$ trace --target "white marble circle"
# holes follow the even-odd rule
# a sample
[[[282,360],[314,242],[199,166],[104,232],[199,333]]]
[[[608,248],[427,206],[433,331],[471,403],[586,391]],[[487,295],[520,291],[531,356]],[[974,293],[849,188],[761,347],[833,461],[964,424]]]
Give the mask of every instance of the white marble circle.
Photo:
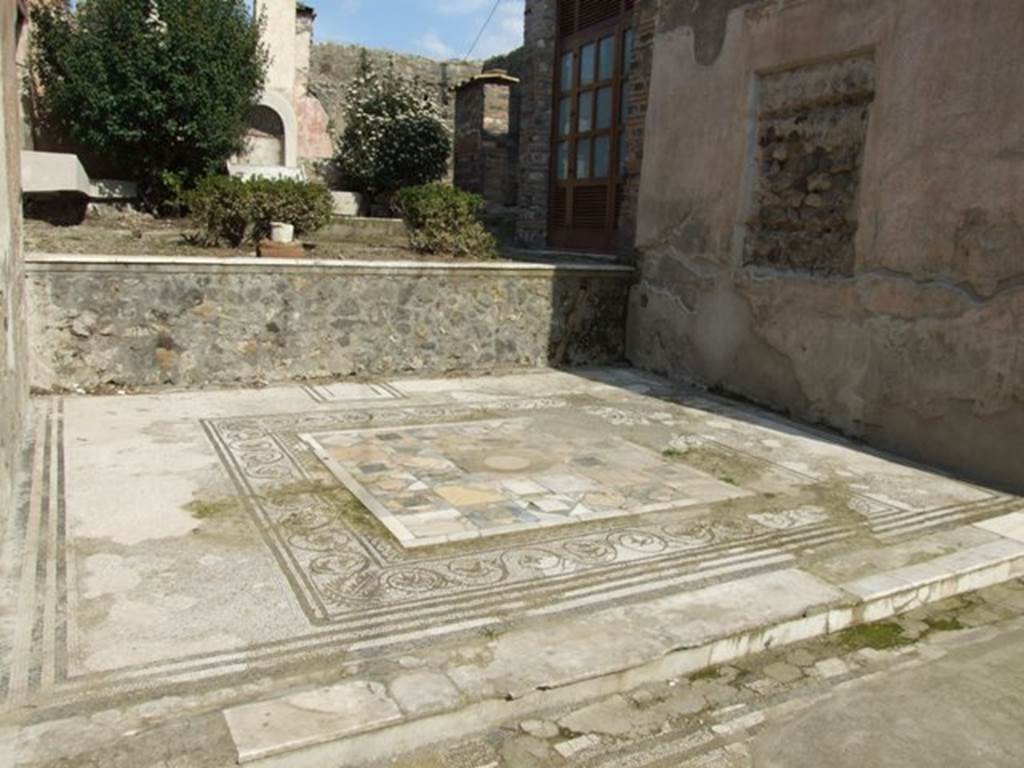
[[[484,464],[489,468],[495,470],[508,472],[525,470],[531,466],[531,461],[527,458],[521,456],[501,454],[484,457]]]

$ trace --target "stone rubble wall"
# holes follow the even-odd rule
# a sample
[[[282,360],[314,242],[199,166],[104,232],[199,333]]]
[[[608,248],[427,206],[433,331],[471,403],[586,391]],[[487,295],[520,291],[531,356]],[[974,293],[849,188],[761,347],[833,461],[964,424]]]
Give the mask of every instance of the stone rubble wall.
[[[410,373],[428,374],[523,366],[612,364],[623,360],[625,311],[632,270],[606,267],[557,268],[540,265],[491,265],[312,263],[283,264],[246,260],[75,257],[30,259],[28,267],[33,386],[46,390],[128,388],[166,385],[179,386],[236,385],[357,376],[388,376]]]
[[[25,328],[26,312],[24,294],[24,279],[21,246],[20,152],[22,137],[15,55],[19,3],[7,2],[0,9],[0,80],[3,108],[0,114],[0,189],[0,511],[0,540],[3,536],[3,523],[14,502],[20,451],[28,409],[28,372]]]
[[[882,447],[989,482],[1024,488],[1020,450],[1024,433],[1024,162],[1024,102],[1019,96],[1024,60],[1024,4],[945,0],[815,0],[811,2],[727,2],[704,4],[662,2],[654,48],[638,221],[641,279],[631,295],[627,351],[634,364],[743,396],[812,422],[821,422]]]
[[[510,207],[516,205],[518,151],[517,136],[514,129],[512,108],[514,85],[509,83],[477,82],[460,89],[456,97],[454,182],[458,187],[481,195],[490,206]]]

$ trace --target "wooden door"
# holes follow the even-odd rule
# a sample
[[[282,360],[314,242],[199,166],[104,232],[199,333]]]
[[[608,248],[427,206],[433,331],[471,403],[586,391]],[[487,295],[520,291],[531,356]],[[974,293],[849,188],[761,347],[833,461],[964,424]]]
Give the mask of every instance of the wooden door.
[[[551,149],[549,241],[553,247],[580,250],[613,251],[617,246],[617,223],[622,194],[622,168],[625,158],[625,125],[628,109],[628,74],[633,48],[632,9],[635,0],[560,0],[558,8],[559,40],[556,53],[555,90]]]

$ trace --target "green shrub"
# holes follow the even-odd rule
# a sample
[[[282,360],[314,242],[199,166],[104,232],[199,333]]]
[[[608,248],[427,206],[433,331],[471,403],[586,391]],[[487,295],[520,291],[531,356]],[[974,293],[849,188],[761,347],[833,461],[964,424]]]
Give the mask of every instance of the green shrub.
[[[201,236],[206,245],[215,246],[223,240],[236,247],[247,241],[255,244],[269,236],[272,221],[293,224],[297,235],[314,232],[326,226],[331,220],[333,204],[329,190],[322,184],[287,179],[277,180],[257,179],[245,180],[224,176],[212,176],[203,179],[187,198],[192,218],[201,229]]]
[[[250,211],[245,183],[236,178],[224,176],[211,176],[200,181],[196,188],[187,196],[187,203],[192,219],[201,228],[201,236],[207,246],[215,246],[225,239],[231,246],[239,246],[245,239],[250,221]]]
[[[345,127],[339,141],[336,162],[346,188],[375,195],[392,193],[401,188],[439,180],[444,177],[451,146],[451,139],[437,106],[420,83],[403,79],[395,73],[393,65],[383,72],[373,67],[364,51],[358,74],[345,92]]]
[[[444,184],[436,183],[401,189],[395,196],[395,206],[409,226],[411,243],[414,249],[421,252],[482,259],[492,259],[497,257],[497,243],[495,238],[485,227],[478,216],[485,205],[481,197]]]
[[[152,209],[161,210],[166,202],[178,204],[182,190],[193,188],[200,178],[220,170],[232,155],[242,150],[250,113],[263,91],[268,54],[261,40],[261,22],[252,16],[248,0],[87,0],[72,10],[67,3],[32,3],[33,77],[38,84],[38,120],[64,133],[73,142],[111,167],[113,172],[139,181],[141,194]]]
[[[297,235],[309,234],[323,228],[330,223],[333,212],[333,200],[327,187],[320,182],[306,182],[289,179],[273,180],[256,179],[245,182],[248,192],[252,230],[251,237],[255,243],[269,236],[271,221],[293,224]]]

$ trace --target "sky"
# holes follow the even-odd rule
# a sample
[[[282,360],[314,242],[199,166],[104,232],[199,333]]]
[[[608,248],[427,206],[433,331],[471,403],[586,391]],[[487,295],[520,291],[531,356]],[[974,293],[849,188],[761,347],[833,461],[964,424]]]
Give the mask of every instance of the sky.
[[[317,10],[315,36],[318,42],[345,42],[417,54],[440,60],[464,58],[494,5],[496,0],[304,0]],[[498,7],[472,55],[473,59],[483,59],[509,51],[521,45],[523,36],[524,0],[498,0]]]

